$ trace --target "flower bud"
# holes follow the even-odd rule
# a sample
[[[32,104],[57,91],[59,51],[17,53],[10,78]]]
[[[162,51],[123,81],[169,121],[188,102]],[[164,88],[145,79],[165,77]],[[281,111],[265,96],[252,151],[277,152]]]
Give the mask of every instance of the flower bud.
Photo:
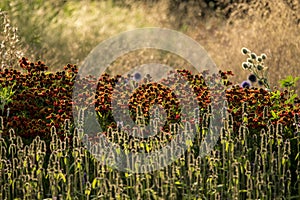
[[[261,71],[262,70],[265,68],[261,65],[257,65],[257,70]]]
[[[264,54],[261,54],[261,57],[264,61],[267,57],[266,54],[262,53]]]
[[[243,62],[242,65],[242,67],[244,70],[249,68],[249,64],[247,62]]]
[[[244,46],[241,50],[241,52],[245,55],[251,52],[246,48]]]
[[[258,56],[254,53],[251,53],[250,55],[252,59],[256,59],[257,57]]]
[[[250,74],[248,78],[248,80],[252,82],[252,83],[256,82],[257,78],[256,75],[252,74]]]
[[[258,56],[260,57],[257,57],[257,62],[262,62],[263,61],[262,57]]]

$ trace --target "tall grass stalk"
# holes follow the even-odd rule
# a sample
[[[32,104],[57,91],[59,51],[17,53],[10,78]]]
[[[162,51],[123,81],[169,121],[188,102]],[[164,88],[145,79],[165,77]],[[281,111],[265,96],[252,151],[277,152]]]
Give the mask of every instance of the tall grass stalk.
[[[24,145],[21,138],[12,129],[9,141],[0,137],[0,199],[7,199],[21,198],[30,199],[56,198],[71,199],[106,199],[110,198],[117,199],[195,199],[199,198],[216,199],[266,199],[299,198],[300,185],[298,181],[293,181],[299,174],[300,163],[298,155],[296,159],[297,166],[291,166],[291,141],[295,140],[299,143],[299,132],[292,140],[285,140],[281,137],[283,128],[280,124],[275,127],[271,123],[267,129],[251,136],[247,127],[242,125],[238,132],[234,133],[230,121],[231,117],[229,113],[225,113],[219,141],[211,153],[203,157],[199,153],[199,145],[203,142],[198,138],[203,138],[208,126],[204,123],[198,125],[199,130],[191,147],[180,157],[175,159],[173,163],[164,168],[157,171],[141,174],[119,171],[109,166],[101,164],[100,158],[94,157],[81,143],[79,134],[88,137],[84,132],[75,129],[72,146],[67,138],[62,140],[57,136],[55,128],[52,128],[51,139],[48,147],[42,139],[38,137],[29,145]],[[107,139],[118,142],[126,142],[125,148],[131,151],[151,151],[164,146],[166,138],[162,136],[150,142],[135,140],[128,142],[128,136],[123,128],[118,130],[111,130],[111,134],[106,134]],[[96,144],[91,144],[94,153],[99,152],[110,154],[110,152],[105,152]],[[189,130],[189,126],[187,122],[183,128]],[[108,159],[116,159],[112,153]],[[201,119],[206,113],[198,114]],[[50,153],[47,159],[47,149],[50,149]],[[124,160],[130,163],[127,155]],[[170,130],[178,131],[175,127]],[[144,148],[147,143],[149,149]]]

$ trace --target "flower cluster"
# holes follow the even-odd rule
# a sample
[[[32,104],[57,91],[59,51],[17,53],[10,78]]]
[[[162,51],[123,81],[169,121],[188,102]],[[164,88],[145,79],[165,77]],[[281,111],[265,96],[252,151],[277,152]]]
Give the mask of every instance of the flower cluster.
[[[267,77],[268,68],[269,67],[265,66],[264,61],[267,57],[264,53],[259,56],[244,47],[241,51],[244,55],[248,55],[247,61],[242,63],[242,67],[244,70],[248,70],[252,73],[248,76],[248,80],[243,82],[241,85],[244,88],[248,87],[249,88],[253,83],[258,82],[259,86],[265,87],[265,88],[269,90],[270,88]]]
[[[5,132],[12,128],[21,136],[31,138],[38,135],[42,137],[48,137],[52,126],[59,128],[63,127],[64,121],[72,118],[72,89],[74,83],[73,80],[77,72],[77,67],[74,65],[67,65],[64,71],[54,73],[46,72],[47,66],[42,62],[33,63],[24,58],[20,59],[20,66],[28,73],[22,73],[16,70],[10,69],[5,69],[0,71],[0,84],[4,87],[13,86],[14,94],[11,98],[12,101],[4,106],[4,110],[10,112],[5,117]],[[57,133],[63,134],[62,130]]]
[[[127,122],[116,121],[113,115],[113,109],[123,112],[129,110],[129,116],[134,123],[141,123],[146,125],[150,124],[151,107],[157,105],[166,112],[165,119],[160,130],[165,133],[170,133],[170,124],[183,122],[186,118],[181,111],[184,109],[188,110],[193,100],[197,102],[199,109],[202,113],[209,111],[209,107],[215,102],[222,102],[226,99],[228,103],[227,110],[233,117],[233,127],[236,132],[244,121],[244,113],[247,112],[247,122],[246,126],[251,127],[251,134],[255,134],[270,123],[274,124],[281,123],[286,126],[287,135],[295,131],[293,116],[300,112],[299,99],[293,98],[294,105],[285,103],[289,97],[288,92],[268,92],[263,89],[235,86],[228,88],[232,83],[227,79],[234,74],[230,71],[222,72],[209,76],[207,71],[197,74],[192,74],[187,70],[177,70],[172,72],[171,76],[159,83],[151,82],[151,76],[141,77],[136,77],[139,81],[118,75],[111,77],[107,74],[103,74],[98,79],[94,77],[82,77],[76,86],[80,89],[78,96],[82,100],[75,102],[84,105],[91,106],[96,112],[101,129],[106,133],[109,128],[116,129],[121,123],[125,126]],[[8,135],[9,129],[13,127],[18,135],[26,137],[34,137],[38,135],[42,137],[49,137],[50,129],[54,126],[60,136],[64,138],[64,124],[66,119],[73,122],[72,107],[75,103],[72,93],[78,70],[76,65],[66,65],[63,71],[54,73],[47,72],[47,66],[42,62],[31,63],[23,57],[20,61],[20,66],[28,72],[23,73],[12,69],[5,69],[0,71],[0,83],[3,88],[10,87],[15,93],[11,96],[11,100],[3,107],[4,127],[3,135]],[[197,98],[185,97],[180,102],[174,92],[179,90],[183,91],[190,88]],[[202,124],[204,117],[200,116],[190,124]],[[183,77],[187,84],[174,84],[179,77]],[[248,77],[253,82],[262,78],[257,75]],[[84,91],[84,88],[94,86],[95,92]],[[247,66],[252,69],[257,68],[257,64],[250,64],[251,60]],[[222,105],[214,105],[215,110],[222,109]],[[112,106],[117,106],[122,109],[116,109]],[[249,55],[254,59],[254,53]],[[266,59],[263,54],[260,59]],[[111,103],[116,100],[116,104]],[[217,113],[213,113],[216,118]],[[245,53],[249,52],[244,49]]]

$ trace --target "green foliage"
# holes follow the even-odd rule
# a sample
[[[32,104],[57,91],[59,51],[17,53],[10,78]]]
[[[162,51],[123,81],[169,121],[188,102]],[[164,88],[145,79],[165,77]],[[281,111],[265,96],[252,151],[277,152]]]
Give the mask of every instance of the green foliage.
[[[266,197],[273,198],[278,197],[299,196],[298,191],[290,184],[296,181],[296,167],[300,163],[297,155],[299,141],[296,115],[300,113],[300,106],[296,97],[293,108],[285,103],[288,97],[279,91],[269,92],[263,89],[232,87],[228,77],[234,74],[230,71],[218,73],[222,79],[218,82],[207,86],[203,77],[210,79],[206,71],[193,75],[186,69],[174,71],[187,79],[189,84],[196,94],[200,109],[187,114],[192,116],[189,128],[180,115],[176,99],[169,89],[159,84],[150,82],[147,78],[139,83],[133,81],[129,84],[121,85],[123,77],[119,75],[111,76],[104,74],[98,79],[90,77],[88,83],[82,79],[77,80],[80,87],[85,88],[98,81],[95,99],[91,98],[92,94],[78,91],[81,97],[86,97],[85,105],[93,106],[103,130],[95,135],[94,130],[82,129],[74,129],[72,114],[72,88],[78,70],[75,65],[66,65],[63,71],[55,73],[44,72],[48,69],[43,62],[32,63],[23,57],[19,65],[27,72],[23,73],[16,70],[2,70],[0,82],[4,86],[1,95],[7,99],[13,99],[10,103],[11,115],[0,118],[4,120],[0,141],[1,167],[7,169],[0,178],[0,183],[9,185],[2,190],[2,195],[8,199],[24,197],[31,199],[61,196],[63,198],[96,198],[100,196],[104,198],[137,199],[161,198],[165,199],[172,196],[177,199],[188,199],[209,197],[213,199],[217,196],[228,198],[246,199]],[[170,143],[178,133],[187,130],[197,130],[194,140],[186,140],[187,150],[182,157],[174,158],[174,163],[159,171],[142,174],[126,173],[118,171],[111,167],[101,164],[105,157],[94,157],[81,144],[82,139],[96,141],[100,136],[120,146],[115,150],[119,156],[122,150],[126,155],[131,151],[148,153],[164,147]],[[222,123],[220,140],[211,153],[204,157],[200,157],[203,139],[211,134],[208,128],[211,100],[210,88],[222,91],[227,88],[224,96],[214,95],[214,99],[226,97],[222,114]],[[112,91],[117,98],[117,106],[129,108],[130,117],[140,128],[134,132],[145,136],[155,132],[156,136],[135,140],[128,136],[127,121],[115,122],[111,111]],[[166,112],[162,113],[158,112],[158,118],[163,120],[154,121],[149,118],[151,105],[160,102]],[[82,112],[77,124],[90,123],[90,112]],[[139,85],[127,102],[122,91]],[[25,187],[20,187],[17,180],[28,175],[30,179],[23,180]],[[262,180],[272,180],[268,188],[260,184]],[[11,172],[14,168],[21,171],[16,174]],[[212,117],[219,118],[219,113],[215,112]],[[120,82],[119,89],[115,86],[118,79]],[[34,137],[31,143],[24,139]],[[7,161],[16,158],[12,164]],[[282,178],[287,187],[283,187]],[[187,102],[182,106],[190,106]],[[295,82],[297,79],[287,79]],[[12,90],[15,86],[19,90]],[[255,54],[249,55],[254,58]],[[150,129],[145,128],[146,124]]]
[[[284,79],[279,81],[282,88],[283,87],[287,88],[294,87],[296,86],[296,82],[300,79],[300,77],[298,77],[292,78],[294,77],[290,75],[288,76]]]
[[[0,153],[1,159],[0,168],[3,168],[0,183],[7,185],[1,192],[2,198],[13,199],[26,197],[32,199],[52,199],[57,197],[65,199],[97,199],[101,198],[126,199],[166,199],[172,196],[176,199],[185,199],[209,198],[213,199],[219,196],[228,199],[234,196],[238,199],[259,199],[263,197],[272,199],[277,198],[299,198],[296,166],[300,164],[300,160],[297,153],[298,145],[295,150],[292,141],[299,143],[299,135],[289,140],[283,140],[280,125],[275,130],[273,125],[269,125],[265,131],[263,130],[255,137],[250,136],[248,127],[241,127],[237,135],[232,134],[232,128],[228,123],[231,116],[228,112],[224,119],[219,142],[206,156],[201,157],[198,147],[202,144],[201,135],[202,131],[197,132],[193,144],[183,155],[178,157],[166,167],[153,172],[139,173],[123,172],[103,164],[102,158],[96,157],[81,144],[74,141],[80,141],[80,137],[74,132],[73,145],[71,140],[66,138],[61,141],[55,131],[52,133],[50,145],[37,136],[29,146],[24,146],[21,138],[12,132],[10,139],[6,140],[0,140]],[[138,146],[135,142],[129,142],[124,130],[113,130],[113,134],[104,136],[109,140],[119,144],[126,142],[130,152]],[[163,148],[164,144],[149,140],[147,144],[151,147]],[[260,181],[270,181],[268,187]],[[94,141],[96,140],[85,134],[84,137]],[[139,148],[142,153],[150,150]],[[7,147],[8,151],[4,151],[2,147]],[[126,154],[123,161],[127,163]],[[160,136],[158,142],[164,139]],[[22,180],[22,187],[18,180]],[[100,148],[97,143],[95,148]],[[200,130],[204,127],[202,123]]]
[[[294,88],[296,87],[296,83],[300,78],[300,77],[298,77],[292,78],[294,77],[290,75],[288,76],[284,79],[280,80],[279,82],[282,88],[287,88],[288,92],[288,99],[286,101],[287,104],[294,104],[294,101],[297,96],[298,96],[293,89]]]
[[[12,86],[9,86],[5,87],[4,85],[4,87],[0,85],[0,100],[1,98],[0,107],[2,112],[2,116],[4,113],[4,109],[6,104],[7,105],[12,102],[12,98],[15,92],[14,90],[13,92],[13,89],[16,84],[15,82]]]

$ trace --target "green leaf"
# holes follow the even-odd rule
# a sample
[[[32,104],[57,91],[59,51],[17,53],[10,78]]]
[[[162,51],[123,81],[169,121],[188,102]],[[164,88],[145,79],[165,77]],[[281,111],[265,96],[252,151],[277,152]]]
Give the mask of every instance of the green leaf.
[[[282,158],[282,165],[286,165],[284,164],[288,161],[284,158]]]
[[[145,147],[146,145],[146,152],[150,152],[150,148],[148,144],[146,143]]]
[[[64,157],[64,164],[67,165],[67,161],[68,161],[67,157]]]
[[[120,147],[119,147],[117,149],[116,147],[116,152],[119,156],[121,152],[121,151]]]
[[[176,185],[181,185],[181,182],[180,181],[176,181],[175,184]]]
[[[81,169],[81,163],[79,161],[77,164],[77,169]]]
[[[91,192],[89,189],[86,189],[85,191],[85,195],[88,195],[89,196]]]
[[[96,188],[96,183],[97,185],[98,180],[99,179],[95,178],[92,183],[91,185],[93,190],[94,189]]]
[[[284,79],[280,80],[279,82],[282,88],[283,87],[295,87],[296,82],[298,81],[300,77],[298,77],[292,78],[294,77],[290,75],[288,76]]]
[[[194,146],[193,145],[193,141],[191,140],[186,140],[186,145],[190,147]]]
[[[180,175],[180,170],[178,169],[176,169],[176,173],[179,177]]]
[[[60,172],[58,175],[58,178],[62,179],[65,184],[66,180],[66,179],[63,173]]]
[[[225,151],[228,152],[229,146],[229,142],[226,142],[225,145]]]
[[[140,147],[143,148],[144,148],[144,144],[142,143],[140,143]]]
[[[274,119],[278,119],[279,117],[272,109],[271,111],[272,116]]]
[[[296,157],[295,158],[296,161],[298,158],[300,153],[297,153]]]
[[[298,96],[297,94],[293,94],[290,98],[285,101],[285,104],[289,104],[289,103],[293,104],[294,103],[294,99]]]

